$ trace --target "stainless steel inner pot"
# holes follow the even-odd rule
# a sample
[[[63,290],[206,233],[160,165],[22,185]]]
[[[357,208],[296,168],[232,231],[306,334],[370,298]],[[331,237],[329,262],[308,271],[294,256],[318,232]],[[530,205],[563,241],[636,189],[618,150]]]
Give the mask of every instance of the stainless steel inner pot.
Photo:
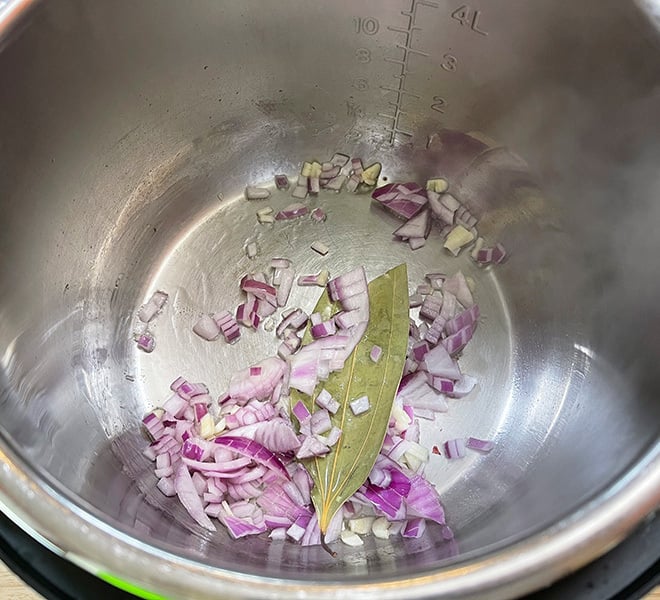
[[[172,598],[296,598],[512,597],[548,584],[601,554],[624,537],[660,503],[660,450],[658,265],[660,98],[660,51],[648,13],[658,5],[617,0],[541,1],[362,0],[353,2],[104,1],[0,2],[0,220],[0,500],[3,511],[46,545],[93,572]],[[363,263],[371,277],[404,260],[415,280],[428,271],[463,269],[475,279],[484,320],[463,364],[481,379],[478,390],[422,431],[427,443],[472,434],[497,440],[493,454],[452,462],[432,461],[428,475],[439,488],[457,539],[448,545],[432,528],[421,540],[368,540],[361,549],[340,548],[335,560],[318,548],[200,533],[177,506],[143,496],[148,473],[122,469],[122,457],[140,452],[139,418],[165,396],[170,380],[180,373],[222,392],[233,369],[276,348],[263,334],[245,335],[240,350],[201,341],[190,330],[198,314],[238,302],[237,278],[253,266],[285,251],[305,273],[327,264],[333,273]],[[324,201],[330,217],[320,229],[293,223],[270,231],[257,225],[241,194],[247,183],[271,182],[274,171],[295,175],[301,161],[342,151],[383,162],[385,178],[422,180],[434,174],[434,133],[443,128],[482,132],[526,159],[538,189],[507,152],[493,149],[452,182],[481,217],[481,231],[510,248],[512,258],[502,267],[480,271],[465,257],[450,259],[441,249],[437,233],[415,254],[391,241],[392,218],[371,206],[368,195]],[[141,355],[132,340],[136,308],[158,287],[171,293],[169,308],[156,327],[157,350]],[[325,260],[307,250],[316,237],[332,246]],[[261,255],[251,263],[242,250],[248,239],[257,239]],[[294,303],[312,304],[314,293],[297,291]]]

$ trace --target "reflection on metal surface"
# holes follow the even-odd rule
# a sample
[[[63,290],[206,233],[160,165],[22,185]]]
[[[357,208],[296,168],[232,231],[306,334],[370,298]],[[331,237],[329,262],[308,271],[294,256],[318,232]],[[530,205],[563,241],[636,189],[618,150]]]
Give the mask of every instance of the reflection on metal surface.
[[[553,580],[619,541],[659,501],[660,477],[656,319],[658,279],[646,258],[658,255],[660,240],[647,231],[657,219],[658,66],[651,41],[633,26],[640,19],[629,2],[590,0],[557,8],[554,2],[501,1],[496,8],[475,2],[460,8],[420,0],[396,2],[318,3],[311,6],[284,0],[273,10],[256,0],[190,5],[161,1],[157,21],[150,3],[132,5],[130,17],[114,3],[52,0],[0,56],[0,169],[2,238],[0,242],[0,429],[6,469],[0,468],[2,503],[18,521],[94,570],[103,569],[170,597],[215,597],[232,593],[268,598],[354,596],[374,598],[465,596],[512,597]],[[441,492],[458,542],[446,545],[432,526],[422,540],[368,540],[362,549],[343,548],[336,562],[317,549],[196,531],[176,502],[154,495],[152,475],[141,457],[140,415],[166,395],[169,381],[178,374],[208,382],[219,396],[232,370],[275,349],[274,340],[263,332],[246,332],[238,347],[205,343],[190,330],[199,313],[236,306],[240,274],[264,266],[275,253],[289,255],[300,272],[341,271],[360,262],[372,277],[405,260],[416,284],[427,271],[462,269],[473,278],[484,318],[461,365],[479,378],[479,387],[434,423],[424,423],[422,440],[430,446],[465,434],[496,439],[493,453],[450,462],[434,455],[427,471]],[[390,239],[395,222],[362,195],[322,196],[329,220],[318,226],[303,221],[262,227],[241,195],[246,183],[270,182],[275,172],[297,173],[301,160],[326,157],[338,150],[382,162],[388,180],[432,178],[443,150],[436,132],[443,127],[484,131],[489,149],[451,178],[452,193],[464,195],[480,218],[479,231],[510,249],[512,258],[499,268],[479,269],[466,257],[450,258],[441,250],[436,230],[425,248],[414,252]],[[153,355],[138,354],[132,341],[136,309],[157,286],[170,292],[170,302],[154,329],[158,345]],[[297,287],[291,303],[312,306],[316,292]],[[256,239],[262,253],[252,262],[242,252],[246,239]],[[321,237],[331,248],[325,260],[307,248]],[[274,193],[271,204],[282,207],[290,198]]]

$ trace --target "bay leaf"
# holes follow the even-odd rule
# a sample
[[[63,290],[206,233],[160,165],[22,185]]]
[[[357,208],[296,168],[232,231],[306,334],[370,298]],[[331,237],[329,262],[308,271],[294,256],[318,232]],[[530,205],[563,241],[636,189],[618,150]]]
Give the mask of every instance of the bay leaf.
[[[342,430],[341,438],[326,456],[302,460],[314,482],[312,497],[321,531],[325,533],[332,518],[345,501],[365,482],[375,462],[385,436],[396,391],[402,375],[407,349],[409,321],[409,308],[407,266],[403,263],[369,283],[369,323],[364,335],[347,360],[343,369],[330,374],[328,381],[318,383],[312,398],[292,388],[291,393],[291,407],[301,400],[312,413],[317,408],[313,402],[323,387],[339,402],[340,408],[331,418],[333,424]],[[340,306],[330,300],[325,291],[314,309],[326,317],[338,311]],[[351,410],[350,402],[365,395],[369,397],[370,409],[357,417]],[[370,351],[374,345],[381,346],[382,354],[377,364],[370,359]],[[311,335],[308,328],[303,338],[303,343],[310,343]]]

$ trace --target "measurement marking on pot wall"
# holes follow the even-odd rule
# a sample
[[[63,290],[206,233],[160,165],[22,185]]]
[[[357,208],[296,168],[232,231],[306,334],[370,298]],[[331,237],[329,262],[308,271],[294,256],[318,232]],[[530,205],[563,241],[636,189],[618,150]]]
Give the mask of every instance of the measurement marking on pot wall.
[[[418,7],[423,6],[433,8],[438,8],[438,4],[430,0],[411,0],[411,9],[400,13],[409,20],[406,27],[387,26],[388,31],[404,35],[403,43],[397,43],[395,47],[402,51],[402,57],[384,57],[385,62],[400,65],[400,72],[393,77],[398,81],[393,85],[381,85],[381,89],[395,94],[395,100],[387,103],[393,108],[392,113],[378,113],[379,116],[388,119],[391,124],[388,128],[390,144],[394,144],[397,136],[412,137],[412,133],[402,128],[401,117],[407,114],[403,107],[404,99],[409,98],[420,99],[419,95],[406,88],[406,82],[409,71],[409,60],[411,55],[429,57],[428,53],[414,47],[414,33],[422,28],[416,24]]]

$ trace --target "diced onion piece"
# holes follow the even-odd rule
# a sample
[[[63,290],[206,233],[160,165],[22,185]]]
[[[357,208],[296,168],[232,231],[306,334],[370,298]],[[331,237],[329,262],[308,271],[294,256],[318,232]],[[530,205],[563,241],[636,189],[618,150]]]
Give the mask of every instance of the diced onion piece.
[[[309,208],[305,205],[301,203],[294,203],[289,205],[275,215],[276,220],[288,220],[298,218],[308,214]],[[295,189],[294,194],[295,196]]]
[[[330,451],[330,448],[314,437],[310,436],[304,438],[302,443],[296,454],[296,458],[301,459],[322,456],[326,454]]]
[[[402,239],[417,238],[425,238],[429,235],[431,224],[430,212],[427,210],[423,210],[394,231],[393,235]]]
[[[288,258],[274,257],[271,259],[270,266],[271,268],[276,269],[288,268],[291,266],[291,262]]]
[[[316,397],[315,401],[317,405],[333,414],[337,412],[340,407],[340,405],[324,387]]]
[[[330,418],[330,414],[327,410],[323,409],[319,409],[314,412],[311,416],[310,426],[312,434],[322,434],[328,432],[332,428],[332,424]]]
[[[443,302],[442,294],[432,294],[425,297],[421,306],[420,313],[420,317],[433,321],[437,318],[440,313]]]
[[[213,317],[221,331],[226,342],[231,344],[237,341],[240,337],[240,330],[237,322],[228,311],[223,311],[212,316]]]
[[[150,353],[154,351],[155,345],[155,338],[148,331],[139,335],[136,340],[138,348],[146,353]]]
[[[382,349],[379,345],[374,345],[371,349],[370,353],[370,357],[373,362],[376,363],[380,360],[382,353]]]
[[[274,175],[275,184],[278,190],[287,190],[289,187],[289,182],[288,177],[284,174]]]
[[[258,252],[258,248],[256,242],[251,242],[246,245],[245,250],[246,256],[251,259],[257,256]]]
[[[324,287],[327,285],[329,278],[329,273],[327,270],[323,270],[316,275],[302,275],[298,277],[297,284],[300,286],[315,286]]]
[[[353,174],[358,176],[362,175],[364,169],[363,166],[362,160],[359,158],[352,158],[351,161],[351,169]]]
[[[461,304],[466,308],[473,306],[474,302],[470,288],[465,277],[461,271],[459,271],[452,276],[446,279],[443,283],[443,292],[451,292]]]
[[[300,199],[304,199],[307,197],[308,193],[308,185],[296,185],[291,195],[295,198]]]
[[[288,301],[291,289],[293,285],[295,277],[295,271],[291,268],[282,269],[281,274],[280,283],[277,289],[276,298],[278,307],[285,306]]]
[[[257,200],[266,199],[270,197],[270,193],[269,189],[252,186],[247,186],[245,192],[245,196],[247,200]]]
[[[409,298],[409,306],[410,308],[414,308],[418,307],[422,304],[424,299],[422,295],[416,294],[412,294]]]
[[[320,180],[318,176],[314,177],[310,177],[309,180],[309,193],[314,194],[318,194],[320,191]]]
[[[208,314],[203,314],[193,327],[193,332],[206,341],[212,341],[217,339],[221,335],[221,330],[216,321]]]
[[[426,520],[422,518],[416,518],[408,521],[404,528],[402,532],[402,536],[408,538],[418,538],[422,536],[425,531],[426,527]]]
[[[479,263],[478,257],[480,252],[485,245],[485,241],[483,237],[477,237],[473,246],[470,252],[471,258]]]
[[[462,248],[470,243],[474,240],[474,234],[461,225],[456,225],[450,232],[445,241],[444,246],[449,251],[455,256],[457,256]]]
[[[325,243],[318,241],[316,241],[311,244],[311,249],[324,256],[329,252],[329,248]]]
[[[411,250],[416,250],[422,247],[426,244],[426,239],[423,237],[412,237],[408,239],[408,243]]]
[[[346,185],[347,192],[348,191],[352,193],[356,192],[361,181],[361,179],[359,175],[354,174],[349,177],[348,182]]]
[[[324,210],[319,207],[318,207],[314,209],[313,209],[310,214],[311,219],[317,222],[322,222],[326,220],[327,216]]]
[[[477,451],[487,453],[491,451],[494,447],[494,442],[487,440],[483,440],[478,438],[470,437],[465,442],[466,447]]]
[[[344,154],[339,153],[335,153],[329,162],[336,166],[343,167],[350,161],[350,157]]]
[[[465,455],[465,441],[461,438],[457,438],[455,439],[451,439],[444,443],[445,453],[446,457],[449,459],[463,458]]]
[[[331,179],[326,183],[325,188],[329,190],[340,191],[347,179],[346,175],[339,174]]]
[[[357,416],[366,412],[370,409],[369,397],[365,395],[361,397],[350,402],[350,407],[353,413],[353,414]]]

